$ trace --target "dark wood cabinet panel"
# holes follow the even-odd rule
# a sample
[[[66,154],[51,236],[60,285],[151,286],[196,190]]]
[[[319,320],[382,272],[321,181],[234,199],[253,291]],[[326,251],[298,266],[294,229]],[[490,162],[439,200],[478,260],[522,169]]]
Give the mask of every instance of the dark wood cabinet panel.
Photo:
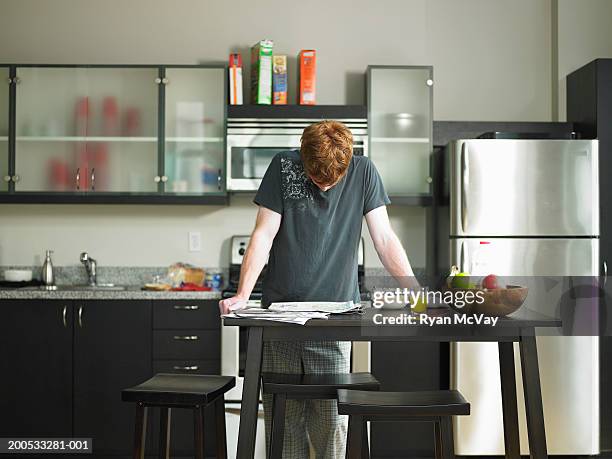
[[[599,143],[600,217],[600,237],[599,241],[600,275],[608,277],[608,267],[612,267],[612,189],[609,185],[609,175],[612,168],[612,59],[596,59],[567,76],[567,119],[574,123],[576,130],[580,132],[584,138],[597,138]],[[606,314],[611,300],[607,294],[601,305],[600,327],[601,335],[599,346],[600,358],[600,447],[603,452],[612,451],[612,392],[608,389],[612,381],[612,340],[610,336],[612,328],[612,315]]]
[[[0,437],[70,437],[72,432],[72,306],[70,301],[9,300],[0,302],[0,376]]]
[[[194,325],[206,325],[207,329],[198,328],[162,330],[153,330],[154,307],[159,306],[172,317],[173,306],[184,302],[122,301],[97,301],[1,300],[0,305],[2,316],[0,323],[0,407],[0,436],[45,437],[93,437],[94,457],[130,457],[133,444],[134,404],[121,402],[121,390],[140,383],[158,372],[220,374],[220,326],[216,301],[201,301],[195,303],[206,307],[195,310],[175,310],[179,312],[201,311]],[[193,457],[193,420],[191,411],[175,409],[172,421],[172,457]],[[151,409],[148,423],[147,456],[156,454],[159,425],[159,410]],[[213,457],[215,449],[213,414],[208,413],[205,420],[207,454]],[[175,340],[173,336],[194,336],[199,340]],[[154,341],[156,353],[165,359],[153,360]],[[171,321],[172,326],[183,324],[182,319]]]
[[[94,453],[99,454],[111,454],[130,453],[133,444],[134,405],[121,401],[121,390],[140,383],[152,376],[151,343],[152,320],[151,315],[151,301],[129,301],[129,304],[121,301],[89,301],[75,304],[74,311],[74,435],[94,438]]]
[[[218,300],[202,301],[164,301],[155,301],[153,305],[153,323],[155,329],[212,329],[219,330],[221,323],[219,313]]]
[[[162,373],[193,374],[201,374],[218,375],[220,371],[220,360],[155,360],[153,363],[153,374]]]
[[[216,360],[220,359],[220,330],[179,329],[181,330],[155,330],[153,333],[153,359],[185,359]]]

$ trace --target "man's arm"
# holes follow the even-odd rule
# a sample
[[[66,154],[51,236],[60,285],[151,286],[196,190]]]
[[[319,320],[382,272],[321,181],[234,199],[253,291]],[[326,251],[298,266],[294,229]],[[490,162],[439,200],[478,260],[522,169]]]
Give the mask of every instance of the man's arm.
[[[390,223],[386,207],[383,205],[372,210],[365,215],[367,225],[371,237],[380,260],[385,268],[398,282],[402,288],[415,289],[419,289],[420,285],[414,276],[412,269],[405,251],[399,239],[393,230]]]
[[[264,207],[260,207],[257,215],[255,227],[251,235],[250,242],[246,250],[242,263],[239,284],[236,296],[220,301],[219,305],[221,314],[226,314],[233,310],[241,309],[246,307],[246,303],[265,264],[271,248],[274,239],[280,227],[281,221],[281,214]]]

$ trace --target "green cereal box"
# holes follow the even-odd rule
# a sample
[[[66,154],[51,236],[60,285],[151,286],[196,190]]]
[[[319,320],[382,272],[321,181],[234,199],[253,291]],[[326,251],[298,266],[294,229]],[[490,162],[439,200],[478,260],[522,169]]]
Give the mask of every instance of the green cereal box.
[[[269,40],[262,40],[254,45],[251,49],[251,95],[252,103],[257,104],[271,104],[272,100],[272,69],[273,41]]]

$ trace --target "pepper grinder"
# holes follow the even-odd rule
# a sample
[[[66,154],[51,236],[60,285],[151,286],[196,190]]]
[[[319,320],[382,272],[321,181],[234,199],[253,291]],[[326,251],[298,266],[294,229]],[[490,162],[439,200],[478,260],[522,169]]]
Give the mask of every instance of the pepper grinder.
[[[53,264],[51,259],[51,255],[53,251],[47,249],[45,260],[42,267],[41,279],[46,289],[54,289],[55,287],[54,271]]]

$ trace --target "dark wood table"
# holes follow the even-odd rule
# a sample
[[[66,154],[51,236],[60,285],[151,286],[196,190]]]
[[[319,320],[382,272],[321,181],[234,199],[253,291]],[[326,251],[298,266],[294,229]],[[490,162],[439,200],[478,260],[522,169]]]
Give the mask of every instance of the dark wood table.
[[[424,324],[406,325],[374,325],[373,320],[375,313],[378,321],[401,317],[407,310],[379,310],[367,308],[363,314],[334,315],[327,319],[310,320],[305,326],[261,320],[237,318],[224,318],[224,326],[239,326],[248,328],[248,343],[237,452],[237,459],[251,459],[254,454],[260,386],[263,345],[263,341],[391,341],[498,342],[500,369],[505,449],[507,458],[520,459],[517,401],[513,341],[519,344],[530,454],[532,458],[547,458],[547,451],[535,333],[535,328],[561,328],[561,321],[527,310],[520,310],[511,317],[500,318],[495,327],[484,325],[428,325]],[[454,321],[455,314],[449,311],[430,310],[429,316],[449,317]]]

